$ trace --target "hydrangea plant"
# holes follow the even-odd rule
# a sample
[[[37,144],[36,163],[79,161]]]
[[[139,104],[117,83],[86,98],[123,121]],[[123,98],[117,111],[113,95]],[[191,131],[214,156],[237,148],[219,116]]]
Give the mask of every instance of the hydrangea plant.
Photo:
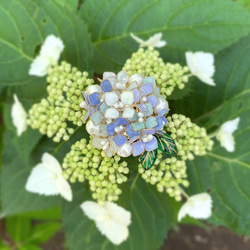
[[[210,1],[198,4],[194,1],[183,5],[182,1],[175,1],[175,7],[169,0],[150,7],[144,2],[130,0],[120,5],[115,1],[86,1],[77,5],[75,0],[69,3],[65,1],[46,3],[42,1],[28,6],[28,0],[16,1],[2,3],[2,8],[19,20],[23,12],[16,6],[22,6],[27,21],[35,23],[42,36],[36,35],[30,40],[31,35],[25,33],[25,24],[21,21],[20,32],[26,35],[18,46],[3,33],[3,48],[8,48],[5,53],[6,67],[1,75],[5,80],[18,67],[22,71],[8,81],[14,86],[6,86],[9,100],[4,109],[6,129],[4,160],[2,175],[2,216],[26,211],[37,210],[61,204],[66,235],[71,249],[93,248],[99,249],[109,243],[109,250],[115,245],[128,249],[140,243],[146,249],[157,249],[162,244],[166,230],[179,221],[185,220],[208,219],[210,223],[226,225],[239,233],[247,233],[247,219],[243,227],[238,213],[242,212],[249,196],[245,183],[249,167],[248,152],[238,140],[249,133],[245,122],[247,110],[243,101],[249,101],[247,70],[247,42],[250,36],[240,39],[248,34],[250,25],[245,21],[250,14],[236,3]],[[227,183],[221,184],[224,176],[231,175],[236,188],[243,198],[232,194],[232,199],[228,196]],[[195,23],[191,22],[189,13],[205,9],[209,12]],[[217,8],[221,12],[218,21],[211,31],[209,40],[201,35],[213,25],[217,19],[212,14]],[[147,18],[147,8],[151,9],[157,21],[155,29]],[[236,217],[232,223],[222,216],[225,210]],[[244,14],[236,15],[233,24],[228,14],[240,12]],[[168,19],[166,24],[161,24],[163,10]],[[8,203],[9,196],[18,190],[13,202]],[[225,24],[230,25],[233,36],[228,35]],[[239,88],[235,86],[235,79],[243,79]],[[142,233],[144,239],[137,240],[138,230]],[[37,32],[37,28],[30,26],[30,32]],[[40,17],[34,16],[35,11],[41,11]],[[9,152],[18,156],[11,160]],[[180,16],[170,15],[181,10]],[[242,61],[235,65],[236,56]],[[149,234],[156,238],[150,243]],[[199,30],[200,35],[195,35],[194,29]],[[104,22],[104,16],[108,17],[109,22]],[[12,58],[13,63],[8,62],[7,58]],[[17,55],[11,50],[17,48]],[[16,182],[16,189],[10,187]],[[243,28],[238,30],[239,22]],[[145,15],[140,17],[139,10]],[[87,236],[79,239],[80,234]],[[128,11],[133,10],[128,18]],[[120,16],[126,17],[121,22]],[[14,180],[16,172],[18,181]]]

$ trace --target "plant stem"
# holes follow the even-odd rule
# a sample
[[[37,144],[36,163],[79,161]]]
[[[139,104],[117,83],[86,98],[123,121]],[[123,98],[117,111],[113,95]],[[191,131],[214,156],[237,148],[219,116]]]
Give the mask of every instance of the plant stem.
[[[184,196],[188,199],[189,199],[189,195],[179,186],[179,189]]]

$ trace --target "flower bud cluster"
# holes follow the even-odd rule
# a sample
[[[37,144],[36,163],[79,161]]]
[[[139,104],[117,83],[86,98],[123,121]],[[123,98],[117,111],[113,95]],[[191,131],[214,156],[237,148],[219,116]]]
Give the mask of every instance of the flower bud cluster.
[[[78,181],[83,182],[87,180],[90,186],[90,190],[92,191],[92,197],[100,202],[105,201],[114,201],[118,200],[119,196],[122,192],[118,185],[127,181],[127,176],[126,176],[129,172],[126,161],[120,162],[121,157],[117,155],[111,158],[107,158],[103,152],[95,148],[91,145],[91,140],[88,144],[86,139],[82,139],[71,146],[71,150],[64,159],[62,166],[64,170],[63,174],[66,179],[73,183],[78,180]]]
[[[168,126],[165,127],[166,130],[175,141],[177,146],[178,151],[178,155],[180,156],[182,160],[193,160],[195,155],[205,155],[207,151],[212,149],[213,141],[209,137],[206,132],[205,128],[200,127],[194,123],[191,122],[190,118],[188,118],[183,115],[177,114],[172,115],[167,117],[168,122]]]
[[[159,151],[156,162],[154,167],[149,170],[145,170],[140,163],[138,170],[144,180],[149,183],[156,186],[159,192],[164,192],[164,191],[168,193],[170,197],[176,198],[176,202],[181,200],[181,193],[179,187],[180,184],[186,187],[190,184],[186,179],[187,178],[186,167],[186,162],[182,160],[178,160],[176,157],[172,157],[164,159],[162,159],[162,155]]]
[[[95,82],[91,79],[88,79],[88,73],[79,71],[66,62],[62,62],[61,65],[57,65],[51,68],[50,68],[47,80],[48,84],[47,89],[48,94],[47,98],[43,98],[40,103],[34,104],[30,110],[28,124],[34,129],[38,129],[41,133],[53,138],[54,141],[59,142],[61,139],[68,140],[70,134],[74,133],[74,129],[68,127],[67,121],[73,122],[72,123],[77,126],[82,126],[86,111],[80,108],[79,105],[83,99],[81,91]]]
[[[127,72],[130,75],[137,73],[139,73],[145,76],[151,76],[155,77],[158,87],[160,87],[160,94],[166,98],[171,95],[175,87],[181,89],[185,88],[185,83],[189,82],[188,81],[188,74],[189,70],[187,66],[183,67],[179,64],[164,63],[163,59],[159,56],[159,52],[152,47],[150,47],[146,50],[140,48],[137,52],[133,53],[132,57],[126,61],[125,66],[124,64],[123,70]]]

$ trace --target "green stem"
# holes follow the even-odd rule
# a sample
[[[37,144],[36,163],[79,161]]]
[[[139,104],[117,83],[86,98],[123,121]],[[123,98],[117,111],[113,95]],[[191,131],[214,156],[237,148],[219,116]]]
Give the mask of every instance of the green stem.
[[[218,130],[215,131],[207,136],[209,136],[209,138],[213,138],[218,134]]]
[[[184,196],[188,199],[189,199],[189,195],[179,186],[179,189]]]

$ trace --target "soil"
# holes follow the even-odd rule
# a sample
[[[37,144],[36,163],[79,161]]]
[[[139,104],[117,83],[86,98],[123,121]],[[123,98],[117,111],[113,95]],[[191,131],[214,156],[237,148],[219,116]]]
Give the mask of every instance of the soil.
[[[176,228],[169,231],[166,237],[164,244],[161,248],[161,250],[250,250],[250,239],[245,236],[240,237],[233,232],[228,229],[224,227],[207,226],[207,229],[195,226],[189,225],[181,225]],[[41,249],[46,250],[64,250],[68,249],[65,245],[65,237],[63,231],[59,230],[47,243],[41,245]],[[12,249],[16,250],[15,243],[11,239],[6,231],[5,226],[4,220],[0,220],[0,236],[3,241],[7,245]],[[142,248],[137,250],[143,250]]]
[[[208,230],[195,226],[185,225],[180,226],[178,232],[172,229],[168,234],[168,238],[165,240],[164,245],[160,250],[250,250],[250,239],[244,236],[240,237],[233,232],[228,229],[224,227],[214,227],[210,226]]]

